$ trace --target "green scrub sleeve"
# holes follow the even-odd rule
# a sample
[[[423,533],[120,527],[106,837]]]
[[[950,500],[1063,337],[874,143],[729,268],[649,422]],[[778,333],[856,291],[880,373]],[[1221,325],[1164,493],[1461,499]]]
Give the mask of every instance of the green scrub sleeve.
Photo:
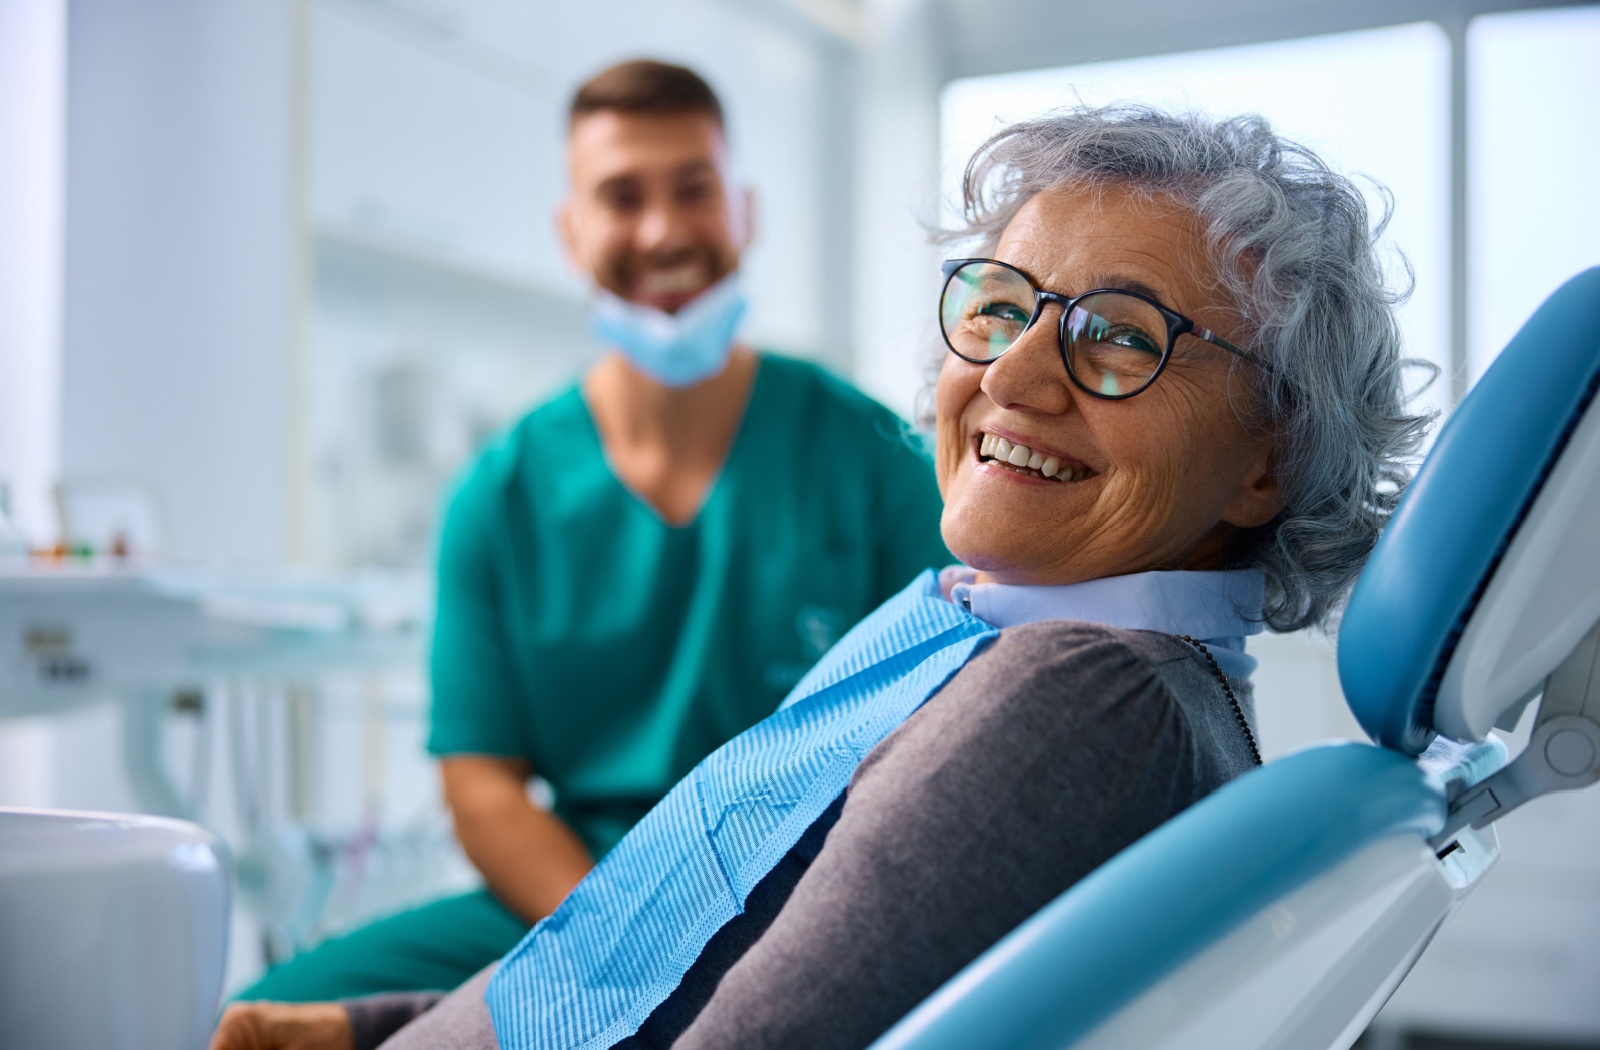
[[[493,557],[503,544],[503,517],[486,460],[467,477],[452,499],[444,520],[438,558],[436,611],[430,658],[432,709],[428,749],[433,755],[478,754],[530,759],[533,749],[526,722],[527,701],[520,688],[506,637],[508,611]]]
[[[897,593],[915,576],[928,568],[942,568],[956,561],[942,542],[940,527],[943,503],[937,485],[931,459],[922,436],[903,425],[903,439],[892,443],[890,453],[880,461],[881,480],[877,490],[883,500],[877,520],[883,530],[877,540],[877,564],[883,576],[876,581],[878,594],[884,598]]]

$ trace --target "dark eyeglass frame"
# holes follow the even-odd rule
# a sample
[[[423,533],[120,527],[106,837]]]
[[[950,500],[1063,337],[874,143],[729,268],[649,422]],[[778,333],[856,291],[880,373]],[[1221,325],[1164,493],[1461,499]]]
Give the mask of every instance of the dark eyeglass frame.
[[[938,306],[939,327],[947,348],[959,358],[978,365],[988,365],[1006,353],[1040,320],[1046,303],[1054,303],[1062,308],[1058,331],[1058,349],[1064,368],[1075,386],[1094,397],[1105,400],[1125,400],[1141,393],[1156,381],[1169,363],[1178,336],[1188,334],[1217,346],[1269,372],[1273,369],[1265,360],[1223,338],[1149,296],[1129,289],[1115,288],[1093,289],[1074,296],[1043,290],[1031,275],[1016,265],[989,258],[946,259],[941,265],[943,280]],[[1108,394],[1090,387],[1074,374],[1067,351],[1067,320],[1078,303],[1092,296],[1106,294],[1128,296],[1146,303],[1161,314],[1167,325],[1167,338],[1160,360],[1150,375],[1141,386],[1126,394]],[[1035,306],[1027,324],[1010,346],[993,357],[985,359],[973,358],[957,350],[945,328],[944,305],[953,276],[964,266],[979,263],[996,266],[1012,271],[1024,279],[1034,294]]]

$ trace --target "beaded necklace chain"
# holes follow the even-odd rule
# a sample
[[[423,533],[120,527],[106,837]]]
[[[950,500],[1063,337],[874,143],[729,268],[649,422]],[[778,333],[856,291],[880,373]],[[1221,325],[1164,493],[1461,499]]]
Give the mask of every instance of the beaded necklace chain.
[[[1256,741],[1240,704],[1225,676],[1205,644],[1187,635],[1174,636],[1196,648],[1205,658],[1211,670],[1221,685],[1232,707],[1248,743],[1255,763],[1258,767],[1263,764]]]

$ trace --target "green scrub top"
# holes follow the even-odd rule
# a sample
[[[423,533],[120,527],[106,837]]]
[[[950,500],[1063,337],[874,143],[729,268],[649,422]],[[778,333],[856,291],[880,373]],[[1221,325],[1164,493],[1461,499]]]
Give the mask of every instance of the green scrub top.
[[[481,754],[525,759],[555,790],[555,809],[599,859],[702,757],[770,713],[816,659],[854,623],[904,586],[918,571],[952,561],[939,536],[940,501],[929,459],[901,419],[815,365],[764,354],[729,457],[694,521],[672,527],[611,473],[592,417],[576,386],[533,410],[483,453],[461,482],[446,513],[439,556],[439,589],[431,661],[433,703],[429,750],[436,755]]]

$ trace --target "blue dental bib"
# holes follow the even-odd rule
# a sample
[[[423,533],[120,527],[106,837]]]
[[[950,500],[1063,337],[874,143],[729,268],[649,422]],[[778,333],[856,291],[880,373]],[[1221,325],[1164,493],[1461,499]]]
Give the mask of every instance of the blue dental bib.
[[[929,570],[851,630],[799,683],[777,712],[713,752],[671,790],[573,892],[508,955],[487,988],[486,999],[501,1050],[601,1050],[634,1033],[677,986],[715,932],[740,913],[750,892],[842,792],[864,756],[931,696],[980,649],[997,636],[999,631],[941,597],[935,574]]]

